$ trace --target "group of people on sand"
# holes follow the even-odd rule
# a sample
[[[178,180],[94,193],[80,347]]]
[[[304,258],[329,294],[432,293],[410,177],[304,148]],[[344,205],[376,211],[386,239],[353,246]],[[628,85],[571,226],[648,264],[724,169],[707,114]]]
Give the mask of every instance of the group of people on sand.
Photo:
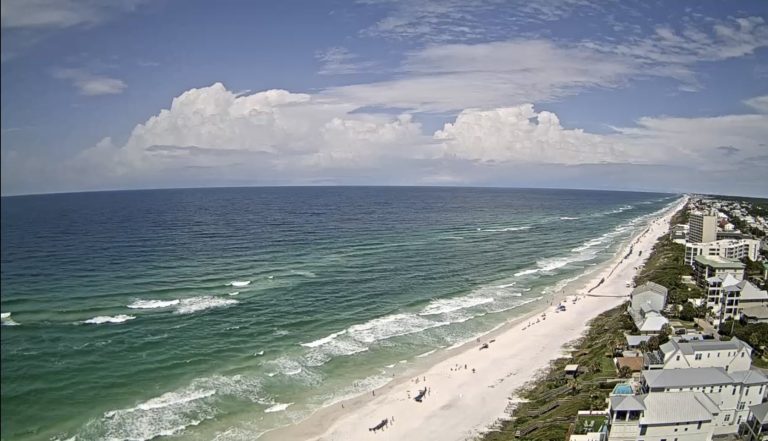
[[[393,417],[383,419],[380,423],[373,427],[369,428],[369,431],[376,433],[379,430],[385,430],[390,424],[394,424],[395,420],[394,416],[391,416]]]

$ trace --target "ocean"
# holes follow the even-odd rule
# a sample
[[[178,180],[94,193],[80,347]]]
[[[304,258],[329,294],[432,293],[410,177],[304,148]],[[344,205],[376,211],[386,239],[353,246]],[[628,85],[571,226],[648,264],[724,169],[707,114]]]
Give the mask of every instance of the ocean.
[[[410,367],[534,309],[567,283],[607,260],[656,213],[680,198],[672,194],[538,189],[362,187],[282,187],[129,191],[2,197],[1,350],[2,440],[133,439],[247,440],[272,429],[299,421],[317,409],[381,386]]]

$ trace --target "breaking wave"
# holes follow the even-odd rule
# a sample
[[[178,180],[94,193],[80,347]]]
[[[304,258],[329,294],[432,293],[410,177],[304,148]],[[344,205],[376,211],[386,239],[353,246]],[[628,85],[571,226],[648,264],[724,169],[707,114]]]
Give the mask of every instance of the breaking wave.
[[[521,227],[517,227],[495,228],[487,228],[489,229],[481,228],[477,228],[477,231],[484,232],[509,232],[525,230],[532,228],[529,226],[519,226]]]
[[[138,300],[126,306],[132,309],[150,309],[165,308],[179,304],[180,300],[177,299],[173,300]]]
[[[424,316],[442,314],[481,305],[496,301],[492,298],[488,297],[459,297],[457,298],[436,299],[431,302],[417,315]]]
[[[17,326],[20,324],[19,323],[13,320],[11,316],[11,312],[5,312],[0,314],[0,324],[3,326]]]
[[[240,303],[234,299],[227,299],[219,297],[207,296],[202,296],[200,297],[195,297],[183,299],[178,303],[175,313],[180,314],[188,314],[202,311],[207,309],[225,307]]]
[[[137,318],[134,316],[121,314],[114,316],[99,316],[83,321],[83,323],[88,324],[95,324],[114,323],[112,324],[122,323]]]
[[[227,286],[238,287],[245,287],[249,285],[250,285],[251,281],[249,280],[245,281],[234,281],[230,282]]]
[[[278,403],[264,410],[265,413],[269,413],[285,411],[290,405],[294,404],[295,403]]]

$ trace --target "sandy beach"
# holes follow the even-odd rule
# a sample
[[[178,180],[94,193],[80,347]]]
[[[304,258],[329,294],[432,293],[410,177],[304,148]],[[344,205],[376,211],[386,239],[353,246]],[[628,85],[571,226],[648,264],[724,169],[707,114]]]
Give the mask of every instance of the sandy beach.
[[[581,336],[591,318],[624,302],[632,289],[625,285],[636,275],[636,268],[644,262],[658,238],[668,231],[670,218],[686,201],[682,199],[672,207],[652,221],[648,227],[634,237],[616,256],[587,278],[571,284],[549,305],[523,318],[516,320],[476,341],[454,350],[431,367],[396,379],[380,389],[321,410],[301,423],[265,434],[261,439],[274,440],[397,440],[405,438],[431,440],[471,440],[505,414],[505,410],[516,390],[529,381],[552,360],[562,355],[564,345]],[[368,429],[389,418],[388,427],[375,432]],[[413,398],[426,387],[428,391],[420,404]],[[560,300],[568,309],[557,313],[555,307]],[[483,343],[489,344],[487,349],[479,349]],[[631,246],[633,254],[625,258]]]

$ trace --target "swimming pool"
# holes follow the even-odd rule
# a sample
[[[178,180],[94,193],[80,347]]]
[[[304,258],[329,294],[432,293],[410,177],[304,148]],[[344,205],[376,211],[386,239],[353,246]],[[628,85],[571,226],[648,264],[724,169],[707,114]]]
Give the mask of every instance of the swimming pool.
[[[623,383],[625,384],[617,384],[614,388],[612,392],[612,394],[617,395],[631,395],[634,393],[632,388],[630,384]]]

